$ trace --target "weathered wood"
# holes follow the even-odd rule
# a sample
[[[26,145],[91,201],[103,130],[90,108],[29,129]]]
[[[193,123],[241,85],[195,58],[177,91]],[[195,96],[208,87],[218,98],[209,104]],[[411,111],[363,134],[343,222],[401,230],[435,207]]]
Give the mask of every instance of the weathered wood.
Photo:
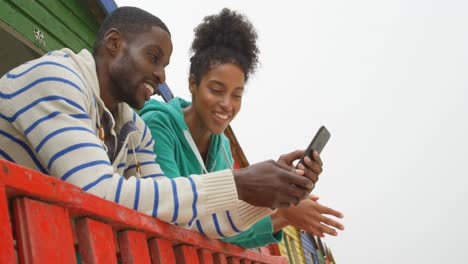
[[[198,254],[196,248],[191,246],[183,245],[182,245],[175,248],[176,263],[179,264],[199,264]]]
[[[112,228],[108,225],[89,218],[83,218],[76,221],[76,229],[79,245],[79,250],[83,263],[117,263],[115,242],[114,239],[114,234]]]
[[[53,205],[25,198],[18,198],[13,200],[14,215],[19,258],[21,263],[48,263],[52,260],[56,263],[76,263],[76,259],[73,240],[70,218],[67,209],[60,206]]]
[[[175,256],[172,243],[171,241],[163,239],[156,238],[149,241],[149,245],[151,260],[152,264],[175,264],[176,262]]]
[[[194,246],[198,249],[204,249],[231,257],[236,257],[262,263],[287,263],[285,258],[265,255],[214,239],[206,237],[197,232],[181,228],[161,221],[133,210],[84,192],[79,188],[57,179],[17,165],[4,160],[0,160],[0,183],[6,186],[8,197],[20,196],[35,199],[39,199],[44,203],[60,205],[62,211],[66,211],[75,218],[86,216],[101,220],[111,226],[113,230],[123,230],[127,229],[138,230],[144,233],[145,237],[153,238],[155,237],[171,241],[174,246],[182,244]],[[27,229],[18,232],[28,233]],[[74,241],[70,233],[70,241]],[[213,263],[217,263],[216,256]],[[119,252],[119,246],[115,249]],[[23,228],[17,225],[18,229]],[[70,220],[68,217],[68,225]],[[73,243],[69,246],[73,247]]]
[[[202,264],[214,264],[213,255],[214,254],[210,251],[205,249],[202,249],[198,251],[199,262]]]
[[[269,248],[267,247],[260,247],[259,250],[260,253],[267,255],[271,255],[271,252]]]
[[[118,236],[120,248],[121,258],[123,264],[150,264],[151,262],[148,246],[145,234],[141,232],[130,230],[119,232]]]
[[[0,263],[15,263],[17,262],[15,253],[13,236],[10,219],[7,199],[6,194],[5,186],[0,185],[0,232],[1,236],[0,241]]]
[[[218,253],[213,256],[214,260],[214,264],[228,264],[226,256],[224,254]]]
[[[233,257],[234,258],[229,258],[228,260],[228,264],[239,264],[241,263],[239,258]]]

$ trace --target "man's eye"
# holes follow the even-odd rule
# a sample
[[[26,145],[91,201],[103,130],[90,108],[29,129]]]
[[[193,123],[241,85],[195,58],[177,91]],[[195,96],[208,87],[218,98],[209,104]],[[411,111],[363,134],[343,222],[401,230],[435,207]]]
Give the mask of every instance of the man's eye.
[[[233,97],[237,99],[241,99],[242,97],[242,95],[238,95],[234,94]]]
[[[157,55],[151,54],[150,55],[151,60],[153,63],[157,63],[159,61],[159,57]]]

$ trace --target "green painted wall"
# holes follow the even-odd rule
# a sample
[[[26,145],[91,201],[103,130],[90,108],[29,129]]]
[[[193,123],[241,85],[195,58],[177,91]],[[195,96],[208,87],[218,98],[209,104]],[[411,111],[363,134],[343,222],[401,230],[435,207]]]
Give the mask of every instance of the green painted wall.
[[[86,1],[74,0],[0,0],[0,20],[12,28],[17,32],[32,42],[36,46],[45,51],[56,50],[64,47],[68,47],[77,52],[84,48],[91,50],[94,40],[95,35],[99,27],[98,23],[85,4]],[[42,32],[43,37],[43,41],[38,40],[35,35],[35,30]]]

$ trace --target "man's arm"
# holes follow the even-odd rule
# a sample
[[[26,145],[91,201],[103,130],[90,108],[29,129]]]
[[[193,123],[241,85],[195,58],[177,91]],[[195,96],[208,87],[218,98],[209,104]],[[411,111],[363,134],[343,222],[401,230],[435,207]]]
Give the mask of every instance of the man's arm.
[[[205,177],[194,176],[190,178],[170,179],[166,177],[148,178],[130,177],[126,179],[115,172],[103,145],[95,134],[95,123],[89,113],[96,114],[93,97],[89,90],[85,88],[83,78],[71,65],[64,65],[64,59],[47,58],[17,68],[10,77],[6,76],[1,81],[2,91],[7,99],[2,107],[2,113],[8,117],[20,136],[25,136],[25,141],[33,156],[44,169],[44,172],[73,184],[88,192],[156,217],[168,222],[177,222],[186,223],[200,215],[208,214],[237,207],[237,194],[234,180],[231,171],[218,172]],[[157,164],[153,164],[147,174],[163,174]],[[262,212],[258,218],[267,215],[269,210],[260,208],[256,212]],[[220,199],[208,199],[208,196]],[[44,63],[50,59],[50,64]],[[154,163],[154,153],[151,157]]]
[[[15,69],[9,76],[3,76],[1,83],[3,98],[2,113],[16,129],[19,137],[24,137],[31,156],[46,173],[71,183],[91,193],[169,222],[189,223],[196,219],[205,219],[214,213],[238,208],[239,213],[232,216],[234,222],[242,223],[239,228],[247,227],[271,212],[268,208],[282,207],[297,203],[303,193],[299,188],[303,188],[311,182],[271,161],[258,164],[242,171],[232,172],[228,170],[187,178],[169,179],[165,176],[145,178],[130,177],[126,179],[115,172],[108,157],[104,146],[96,136],[96,114],[95,103],[91,89],[87,89],[84,85],[98,85],[91,80],[85,80],[75,65],[68,62],[71,58],[48,56]],[[153,164],[148,166],[147,175],[163,174],[152,156]],[[239,204],[236,188],[239,190],[239,199],[246,201]],[[261,209],[250,205],[267,207]],[[145,155],[149,160],[151,155]]]

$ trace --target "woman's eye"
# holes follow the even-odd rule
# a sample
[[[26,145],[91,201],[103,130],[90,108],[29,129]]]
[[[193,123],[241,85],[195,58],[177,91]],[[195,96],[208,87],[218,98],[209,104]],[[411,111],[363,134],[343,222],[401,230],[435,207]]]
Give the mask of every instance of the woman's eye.
[[[222,92],[222,91],[218,89],[210,88],[211,92],[215,94],[221,94]]]

